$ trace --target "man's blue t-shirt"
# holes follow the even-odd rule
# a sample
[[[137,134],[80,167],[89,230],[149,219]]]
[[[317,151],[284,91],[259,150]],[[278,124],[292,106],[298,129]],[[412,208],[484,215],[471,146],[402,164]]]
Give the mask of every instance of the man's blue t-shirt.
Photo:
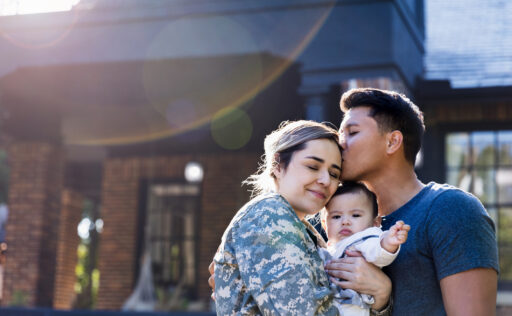
[[[498,256],[494,225],[481,203],[474,196],[454,187],[447,185],[442,185],[431,182],[407,203],[387,216],[382,220],[382,230],[388,230],[397,220],[402,220],[411,227],[406,243],[402,245],[398,256],[393,263],[383,269],[391,279],[393,286],[393,315],[405,316],[416,315],[426,315],[430,316],[447,315],[444,309],[439,280],[447,276],[475,268],[491,268],[498,271]]]

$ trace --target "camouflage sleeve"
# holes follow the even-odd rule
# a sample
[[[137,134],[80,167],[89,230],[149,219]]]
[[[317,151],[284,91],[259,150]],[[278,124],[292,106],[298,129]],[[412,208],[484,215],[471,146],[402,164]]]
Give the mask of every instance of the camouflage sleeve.
[[[309,240],[303,224],[284,206],[278,207],[274,206],[259,215],[243,220],[233,236],[237,241],[235,247],[236,258],[239,264],[241,277],[251,295],[255,300],[261,312],[265,315],[338,315],[338,311],[333,302],[333,295],[329,287],[322,262],[318,256],[314,244]]]

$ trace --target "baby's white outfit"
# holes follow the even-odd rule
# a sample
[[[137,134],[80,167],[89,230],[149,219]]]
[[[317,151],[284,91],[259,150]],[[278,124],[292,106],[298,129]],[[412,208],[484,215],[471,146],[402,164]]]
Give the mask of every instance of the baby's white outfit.
[[[354,234],[344,239],[333,245],[328,244],[327,248],[318,247],[318,252],[323,261],[327,262],[328,260],[342,258],[346,256],[345,252],[349,248],[359,251],[367,261],[372,263],[381,268],[392,263],[398,254],[400,248],[394,253],[390,253],[381,247],[381,240],[383,232],[379,227],[371,227]],[[331,283],[331,286],[335,292],[335,301],[339,310],[341,315],[346,316],[368,316],[371,305],[375,302],[372,295],[362,294],[350,289],[342,289]]]

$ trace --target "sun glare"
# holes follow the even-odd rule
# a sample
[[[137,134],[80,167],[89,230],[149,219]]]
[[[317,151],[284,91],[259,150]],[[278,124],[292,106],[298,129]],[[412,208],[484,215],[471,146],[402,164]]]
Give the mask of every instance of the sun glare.
[[[64,11],[68,11],[76,4],[81,0],[0,0],[0,15],[11,15],[30,14],[50,12]]]

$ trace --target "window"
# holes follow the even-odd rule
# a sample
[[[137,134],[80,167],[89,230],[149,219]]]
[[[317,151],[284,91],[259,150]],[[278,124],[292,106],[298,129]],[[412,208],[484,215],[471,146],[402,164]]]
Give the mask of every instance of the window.
[[[446,168],[446,182],[472,193],[479,198],[484,205],[496,224],[499,250],[500,268],[500,280],[512,284],[512,129],[502,131],[483,131],[451,133],[446,136],[445,160]]]
[[[199,186],[192,184],[153,184],[148,186],[148,193],[145,231],[146,245],[150,248],[154,284],[156,289],[165,292],[172,291],[178,287],[183,289],[191,295],[196,283],[196,253],[197,237],[196,224],[198,219],[199,193]]]

